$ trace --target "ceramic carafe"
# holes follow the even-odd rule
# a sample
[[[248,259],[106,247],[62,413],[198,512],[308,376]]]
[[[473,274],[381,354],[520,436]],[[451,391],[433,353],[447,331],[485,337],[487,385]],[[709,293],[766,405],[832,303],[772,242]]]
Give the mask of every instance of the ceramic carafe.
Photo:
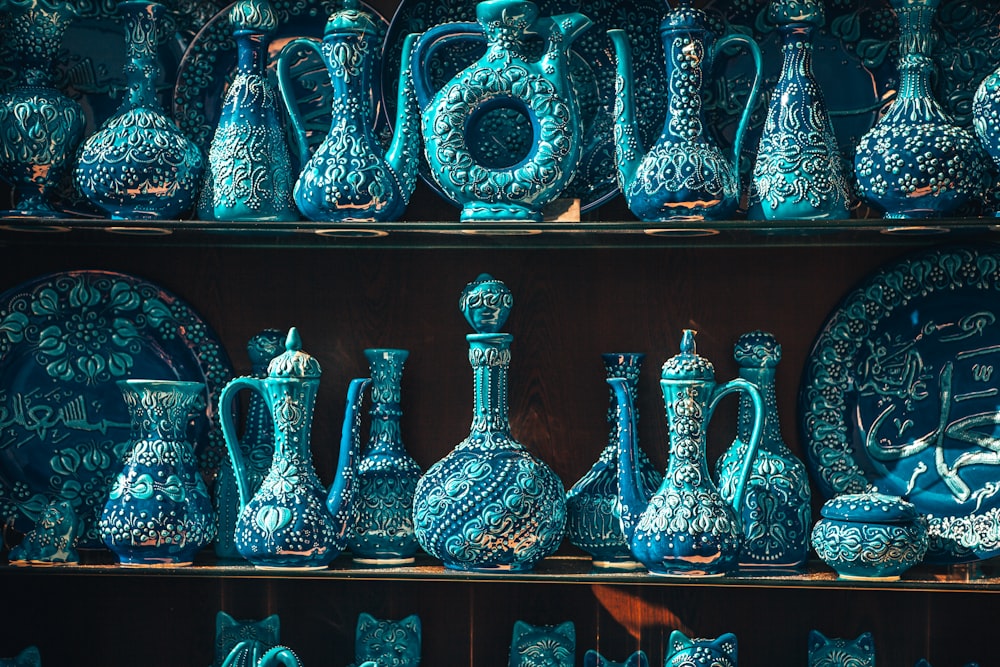
[[[667,13],[660,26],[660,34],[664,49],[667,87],[665,91],[666,120],[657,142],[645,152],[642,147],[636,113],[630,43],[624,30],[608,30],[616,52],[618,88],[615,107],[616,166],[619,185],[632,212],[643,221],[661,221],[671,219],[726,219],[736,212],[741,196],[740,155],[748,120],[757,100],[762,63],[759,47],[750,37],[736,32],[719,38],[711,31],[705,12],[693,7],[691,0],[680,0],[675,8]],[[723,152],[711,134],[703,109],[703,90],[709,85],[712,66],[718,54],[733,44],[743,44],[755,62],[755,77],[736,130],[733,147],[729,155]]]
[[[329,492],[324,489],[313,466],[310,448],[312,418],[321,371],[318,361],[302,350],[299,332],[293,326],[286,337],[286,351],[270,361],[267,378],[242,377],[232,380],[222,391],[219,399],[222,431],[235,473],[241,508],[235,527],[235,542],[238,552],[256,567],[290,569],[322,569],[345,548],[351,523],[356,459],[360,444],[360,408],[363,392],[370,379],[353,379],[349,386],[336,475]],[[234,401],[242,388],[262,394],[271,415],[275,434],[275,447],[270,469],[256,492],[251,491],[248,470],[237,436],[233,414]]]
[[[445,195],[462,206],[462,221],[541,221],[543,206],[557,198],[575,173],[583,148],[583,127],[577,95],[570,81],[569,54],[573,41],[591,25],[591,20],[579,12],[541,18],[537,4],[523,0],[489,0],[476,4],[477,25],[469,23],[442,24],[422,34],[414,52],[414,83],[422,114],[423,141],[431,175]],[[428,62],[433,51],[452,40],[465,40],[477,32],[486,38],[485,54],[456,75],[436,92],[431,90]],[[505,112],[529,119],[533,134],[527,155],[485,154],[473,147],[483,145],[475,138],[495,127],[494,119]],[[541,57],[533,55],[529,33],[545,39]]]
[[[668,421],[670,444],[667,470],[660,488],[650,497],[646,496],[638,479],[634,406],[625,379],[608,378],[618,400],[620,513],[623,530],[633,556],[653,574],[673,576],[707,576],[722,575],[737,566],[742,540],[739,518],[711,479],[706,458],[706,432],[708,424],[720,399],[736,391],[744,391],[753,404],[755,415],[734,500],[735,506],[742,506],[747,477],[761,437],[764,413],[762,395],[753,384],[741,378],[720,385],[715,381],[713,364],[696,353],[694,331],[684,329],[679,353],[664,363],[660,380]]]
[[[394,137],[385,151],[374,131],[376,109],[373,100],[373,81],[382,43],[382,31],[371,14],[360,8],[357,0],[344,0],[343,8],[329,16],[321,44],[306,38],[293,39],[285,45],[278,57],[277,66],[279,88],[288,111],[298,148],[301,170],[293,190],[293,197],[300,212],[310,220],[332,222],[363,220],[372,221],[392,221],[403,213],[416,184],[419,156],[419,117],[410,76],[410,54],[415,36],[408,36],[403,47]],[[326,65],[331,85],[331,121],[328,134],[310,157],[303,117],[295,101],[291,65],[303,46],[315,50]]]

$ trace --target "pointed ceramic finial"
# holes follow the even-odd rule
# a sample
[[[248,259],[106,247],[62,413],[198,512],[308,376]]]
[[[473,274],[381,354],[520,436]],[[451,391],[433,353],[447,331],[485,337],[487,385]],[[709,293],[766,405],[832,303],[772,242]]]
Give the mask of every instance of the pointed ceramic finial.
[[[489,273],[483,273],[465,287],[460,298],[460,307],[467,321],[477,333],[496,333],[504,326],[513,304],[513,297],[509,290],[503,282],[493,278]]]
[[[268,367],[268,375],[272,377],[284,377],[317,378],[321,376],[321,369],[317,360],[307,353],[302,351],[302,341],[296,327],[290,327],[285,342],[286,351],[272,359]]]
[[[235,31],[257,32],[265,34],[274,32],[278,26],[278,17],[272,4],[267,0],[241,0],[232,5],[229,16],[230,23]]]
[[[662,380],[699,381],[714,381],[714,366],[706,359],[698,355],[696,349],[695,337],[696,331],[691,329],[683,329],[680,347],[680,352],[666,361],[663,365],[661,375]]]

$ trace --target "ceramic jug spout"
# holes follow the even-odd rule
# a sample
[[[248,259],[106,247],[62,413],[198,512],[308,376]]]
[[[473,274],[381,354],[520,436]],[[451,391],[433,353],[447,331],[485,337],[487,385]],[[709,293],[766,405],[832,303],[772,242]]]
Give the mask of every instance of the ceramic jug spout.
[[[371,378],[356,378],[351,381],[348,389],[336,475],[326,500],[326,508],[334,518],[335,524],[343,536],[353,525],[353,517],[352,510],[355,488],[354,480],[356,476],[358,455],[360,450],[361,407],[364,391],[371,382]]]
[[[401,189],[403,193],[413,192],[418,175],[420,147],[419,114],[411,64],[414,45],[419,35],[411,34],[404,39],[400,67],[400,78],[398,88],[394,132],[385,156],[386,163],[402,184]]]
[[[569,51],[575,39],[590,27],[593,23],[591,19],[580,13],[569,13],[560,15],[554,15],[549,18],[550,24],[547,41],[547,49],[540,63],[543,69],[550,69],[557,73],[561,81],[569,82]]]
[[[639,127],[636,117],[635,92],[632,83],[632,53],[626,32],[620,28],[606,31],[615,50],[616,62],[616,92],[614,114],[614,130],[618,185],[622,192],[626,192],[630,189],[645,155],[640,139]]]
[[[638,520],[648,507],[650,500],[639,477],[640,468],[637,464],[637,444],[635,411],[627,380],[619,376],[606,379],[613,391],[617,408],[617,430],[619,455],[618,470],[618,482],[620,521],[623,534],[627,542],[631,542]]]

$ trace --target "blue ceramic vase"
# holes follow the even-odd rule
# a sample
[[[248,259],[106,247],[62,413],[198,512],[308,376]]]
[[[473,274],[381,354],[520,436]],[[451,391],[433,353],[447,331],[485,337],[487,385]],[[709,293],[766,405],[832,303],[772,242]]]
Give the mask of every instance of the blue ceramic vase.
[[[354,503],[354,524],[348,542],[354,560],[360,563],[389,566],[412,563],[418,546],[413,525],[413,496],[422,470],[405,449],[400,428],[401,408],[401,377],[408,350],[378,348],[365,350],[372,380],[372,399],[370,435],[368,445],[358,465],[357,490]]]
[[[61,217],[49,200],[51,188],[58,183],[84,132],[85,121],[82,107],[53,86],[52,66],[65,32],[77,13],[69,3],[50,0],[28,2],[0,2],[0,10],[7,14],[6,27],[3,34],[5,61],[15,74],[14,83],[0,95],[0,176],[15,188],[15,209],[0,213],[4,217]]]
[[[165,8],[158,3],[136,0],[119,3],[118,10],[124,19],[128,61],[125,67],[127,86],[126,98],[118,111],[84,142],[80,149],[74,177],[77,188],[89,202],[115,219],[173,219],[188,211],[195,202],[204,167],[204,159],[199,148],[180,132],[176,124],[166,113],[156,95],[156,85],[161,69],[157,53],[157,28]]]
[[[245,376],[232,380],[220,393],[219,404],[222,430],[235,474],[240,502],[240,512],[235,525],[235,542],[238,553],[258,568],[289,569],[323,569],[344,550],[351,525],[360,427],[360,408],[363,392],[369,382],[368,378],[352,380],[348,390],[336,475],[329,492],[321,484],[312,462],[310,439],[316,396],[320,382],[321,369],[317,360],[302,350],[299,332],[293,327],[288,333],[284,352],[270,361],[267,377],[263,379]],[[251,490],[247,463],[242,454],[233,416],[234,401],[243,388],[259,393],[266,403],[275,435],[275,443],[271,466],[256,493]]]
[[[489,0],[476,4],[477,24],[451,23],[434,27],[421,36],[414,54],[415,85],[422,114],[422,128],[426,157],[433,179],[448,198],[462,206],[461,221],[541,221],[543,207],[558,197],[577,170],[583,147],[583,126],[578,97],[571,83],[569,55],[574,40],[591,25],[590,19],[579,13],[540,18],[537,4],[524,0]],[[432,52],[451,40],[468,40],[470,32],[485,36],[485,53],[434,92],[431,88],[427,63]],[[482,154],[474,148],[483,144],[480,139],[494,127],[493,119],[502,114],[529,119],[533,135],[526,154]],[[541,58],[530,55],[533,47],[528,33],[544,38]]]
[[[199,218],[226,221],[291,221],[299,218],[291,195],[294,178],[283,126],[280,120],[277,94],[268,80],[266,71],[269,36],[277,27],[278,19],[273,6],[266,0],[242,0],[231,7],[229,18],[237,48],[237,70],[226,92],[219,121],[210,145],[206,175],[199,200]]]
[[[824,24],[823,3],[819,0],[772,0],[769,6],[769,16],[782,36],[783,63],[777,84],[771,96],[754,166],[751,217],[761,217],[768,220],[795,219],[841,219],[849,217],[850,189],[822,91],[813,73],[813,31]]]
[[[631,555],[620,523],[618,479],[617,407],[613,392],[609,389],[611,400],[607,418],[610,431],[607,442],[598,459],[583,477],[574,484],[567,493],[567,540],[592,556],[594,566],[598,568],[617,569],[634,569],[643,567]],[[609,353],[602,355],[607,378],[623,378],[634,403],[641,364],[646,355],[639,353]],[[662,482],[662,476],[653,466],[641,448],[638,452],[638,481],[647,496],[651,496]]]
[[[804,563],[808,555],[811,520],[811,496],[806,468],[782,440],[775,387],[776,368],[781,359],[782,349],[772,334],[756,331],[742,335],[734,348],[734,356],[740,367],[739,377],[759,388],[764,404],[763,434],[747,480],[742,505],[733,505],[739,514],[743,538],[739,561],[741,566],[794,567]],[[742,475],[747,447],[756,415],[751,401],[744,395],[740,401],[737,438],[718,461],[716,467],[716,481],[724,498],[732,504]]]
[[[474,373],[473,418],[469,436],[421,476],[414,497],[414,519],[416,535],[422,548],[450,569],[527,571],[558,548],[564,535],[566,516],[565,490],[558,476],[511,435],[508,414],[508,373],[512,335],[500,332],[514,302],[508,287],[484,273],[464,289],[459,306],[476,333],[467,335],[470,362]]]
[[[714,365],[696,353],[693,330],[684,330],[679,353],[664,363],[660,380],[667,416],[670,441],[668,467],[660,487],[652,496],[647,496],[638,483],[634,407],[624,379],[612,378],[607,381],[614,390],[618,406],[619,482],[622,527],[633,556],[653,574],[671,576],[720,576],[737,567],[742,541],[739,519],[732,506],[742,506],[747,478],[760,440],[764,411],[759,389],[741,377],[719,385],[714,379]],[[710,477],[706,457],[706,433],[708,424],[720,399],[736,391],[743,391],[753,403],[755,416],[738,479],[734,504],[724,498]]]
[[[678,630],[673,630],[669,638],[664,667],[737,667],[737,637],[731,633],[726,633],[714,639],[702,638],[689,638],[682,632]]]
[[[384,32],[371,14],[360,7],[357,0],[343,0],[343,9],[332,14],[327,21],[322,44],[306,38],[295,39],[286,44],[279,55],[277,68],[279,85],[297,139],[301,169],[293,191],[294,200],[300,212],[310,220],[326,222],[359,221],[393,221],[404,212],[417,181],[420,148],[419,119],[410,72],[410,58],[414,37],[407,37],[401,57],[394,135],[388,148],[384,151],[374,131],[376,113],[373,86]],[[294,97],[290,66],[302,47],[315,50],[326,65],[331,85],[332,106],[330,128],[322,142],[310,157],[304,122]]]
[[[117,382],[132,418],[132,435],[121,470],[112,486],[99,523],[102,539],[123,565],[189,565],[198,551],[211,543],[215,535],[215,519],[211,500],[199,469],[193,446],[187,438],[189,418],[205,386],[199,382],[130,379]]]
[[[872,129],[862,137],[857,145],[854,164],[859,192],[863,199],[884,211],[886,218],[931,218],[955,212],[964,205],[978,200],[986,189],[988,158],[971,131],[955,123],[932,94],[930,79],[936,67],[931,55],[936,36],[932,23],[940,0],[890,0],[900,24],[899,60],[900,86],[896,99]]]
[[[261,394],[253,391],[248,400],[243,432],[239,444],[246,467],[248,487],[252,494],[257,491],[271,465],[274,448],[274,431],[269,410]],[[235,544],[235,528],[240,509],[240,501],[234,469],[231,465],[222,465],[215,485],[214,496],[217,519],[216,555],[221,558],[234,559],[242,558]],[[283,338],[277,329],[266,329],[251,338],[247,345],[251,366],[251,377],[265,378],[269,362],[283,350]]]
[[[607,31],[616,51],[618,88],[615,106],[615,158],[619,186],[631,211],[642,221],[658,221],[677,219],[724,219],[732,217],[739,204],[741,193],[740,155],[747,123],[757,100],[762,63],[758,45],[749,36],[733,33],[718,39],[711,29],[705,12],[692,6],[692,0],[680,0],[661,22],[660,31],[664,52],[667,88],[665,94],[666,119],[657,142],[645,152],[641,144],[636,111],[631,49],[625,30]],[[734,44],[741,44],[748,50],[755,63],[755,78],[738,125],[731,154],[727,155],[721,150],[706,121],[703,96],[705,86],[709,85],[712,65],[719,52]]]

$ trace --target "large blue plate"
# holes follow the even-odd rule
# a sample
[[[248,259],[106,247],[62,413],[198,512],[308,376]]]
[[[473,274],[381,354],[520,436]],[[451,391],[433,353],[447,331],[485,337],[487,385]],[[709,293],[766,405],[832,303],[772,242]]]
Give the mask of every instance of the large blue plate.
[[[799,406],[803,443],[811,474],[824,497],[869,489],[907,498],[928,518],[932,544],[926,560],[936,563],[968,562],[1000,555],[1000,249],[996,245],[976,248],[947,248],[920,253],[885,266],[854,289],[830,315],[815,342],[804,369]]]
[[[217,394],[233,374],[227,355],[215,333],[189,306],[162,288],[134,276],[102,271],[76,271],[50,275],[27,282],[0,295],[0,511],[6,523],[23,532],[30,529],[53,497],[70,500],[85,523],[79,546],[94,547],[101,544],[96,524],[129,438],[130,418],[115,381],[126,378],[179,379],[206,383],[206,391],[190,430],[205,481],[212,483],[225,448],[218,425]]]

